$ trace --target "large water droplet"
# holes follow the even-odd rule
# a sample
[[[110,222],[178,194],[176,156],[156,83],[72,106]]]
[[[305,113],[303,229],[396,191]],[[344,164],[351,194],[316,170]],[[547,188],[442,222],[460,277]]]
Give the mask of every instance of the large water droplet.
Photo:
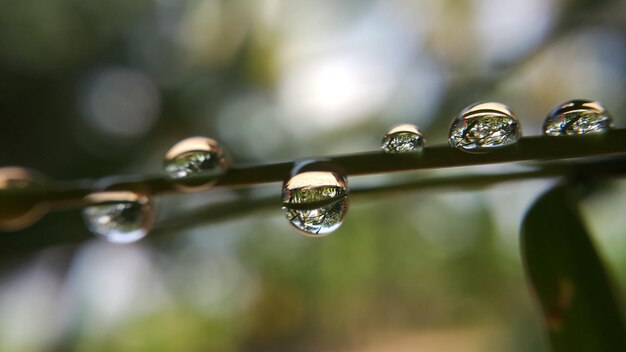
[[[164,162],[164,168],[169,178],[176,181],[180,188],[192,190],[211,187],[217,181],[216,177],[225,173],[228,168],[229,164],[223,148],[213,139],[202,137],[192,137],[181,141],[172,147],[167,153]]]
[[[521,136],[521,129],[517,118],[506,105],[492,102],[486,103],[479,103],[471,105],[464,109],[452,123],[449,134],[449,141],[450,145],[461,150],[472,153],[478,153],[485,152],[489,150],[504,147],[516,143]]]
[[[4,167],[0,169],[0,231],[16,231],[31,226],[49,211],[49,204],[30,192],[42,187],[45,181],[44,177],[33,171],[19,167]],[[21,192],[18,194],[12,192],[12,191]]]
[[[290,223],[304,234],[313,237],[319,237],[335,231],[342,223],[348,209],[348,188],[346,178],[336,171],[301,171],[293,176],[283,184],[282,195],[283,209]]]
[[[137,241],[146,236],[152,227],[156,216],[156,209],[151,199],[146,196],[132,192],[124,191],[106,191],[91,194],[86,197],[86,200],[90,205],[83,209],[83,215],[86,225],[92,233],[114,243],[129,243]]]
[[[383,138],[381,147],[384,152],[390,153],[420,152],[423,148],[425,142],[421,132],[414,124],[401,124],[393,127],[387,132]]]
[[[602,133],[608,131],[611,127],[612,123],[612,119],[605,108],[599,102],[586,100],[570,100],[554,108],[547,116],[543,125],[543,131],[545,135],[555,136],[572,135],[580,135],[590,133]]]

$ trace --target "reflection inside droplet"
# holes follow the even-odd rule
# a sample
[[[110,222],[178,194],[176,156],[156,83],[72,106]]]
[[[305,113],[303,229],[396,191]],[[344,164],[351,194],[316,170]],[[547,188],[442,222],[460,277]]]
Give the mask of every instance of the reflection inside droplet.
[[[283,209],[289,222],[306,235],[316,237],[328,234],[336,230],[342,223],[348,208],[348,188],[346,179],[337,172],[329,171],[305,171],[297,174],[285,182],[282,193]]]
[[[471,105],[464,109],[452,123],[449,134],[449,141],[450,145],[464,151],[476,153],[484,152],[490,149],[494,149],[504,147],[516,143],[521,136],[521,129],[517,118],[506,105],[498,103],[489,102]]]
[[[37,222],[40,218],[48,212],[50,206],[46,203],[27,193],[28,191],[40,186],[43,181],[43,176],[39,176],[35,173],[27,169],[19,167],[5,167],[0,169],[0,193],[4,196],[0,203],[0,231],[13,231],[22,229],[30,226]],[[8,191],[24,191],[24,194],[9,196]]]
[[[553,109],[547,116],[543,125],[543,133],[550,136],[579,135],[591,133],[602,133],[608,131],[611,127],[612,123],[612,119],[608,112],[599,102],[587,100],[572,100],[564,103]]]
[[[121,191],[123,192],[107,192],[93,193],[86,197],[86,201],[91,204],[83,209],[83,217],[88,228],[94,234],[114,243],[129,243],[137,241],[146,236],[152,227],[155,219],[156,211],[152,201],[148,197],[132,192]]]
[[[425,142],[421,132],[414,124],[402,124],[393,127],[387,132],[383,138],[381,148],[385,153],[395,153],[418,152],[422,150]]]
[[[224,173],[228,168],[228,161],[223,150],[217,141],[209,138],[201,137],[190,137],[178,143],[171,148],[166,155],[164,162],[164,168],[169,178],[177,181],[182,188],[188,187],[192,189],[209,187],[215,183],[218,179],[214,178],[207,180],[205,178],[216,177]]]

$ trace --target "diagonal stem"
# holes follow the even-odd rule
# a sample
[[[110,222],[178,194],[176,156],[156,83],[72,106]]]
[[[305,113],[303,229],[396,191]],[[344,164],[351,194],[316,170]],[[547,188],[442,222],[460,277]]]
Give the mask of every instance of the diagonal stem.
[[[469,154],[444,145],[423,148],[423,153],[385,154],[379,151],[318,158],[334,164],[348,176],[355,176],[418,170],[435,169],[526,161],[545,161],[575,158],[626,154],[626,129],[616,129],[600,135],[551,137],[552,136],[535,136],[522,138],[514,145],[482,154]],[[94,191],[109,190],[125,190],[142,192],[153,196],[178,192],[175,183],[164,176],[115,176],[93,182],[84,181],[34,190],[4,191],[0,193],[0,205],[9,206],[13,202],[25,197],[50,203],[53,208],[72,208],[84,206],[84,196]],[[235,165],[217,180],[216,187],[247,188],[266,183],[281,182],[289,176],[295,161],[241,166]],[[207,182],[211,177],[204,177]]]

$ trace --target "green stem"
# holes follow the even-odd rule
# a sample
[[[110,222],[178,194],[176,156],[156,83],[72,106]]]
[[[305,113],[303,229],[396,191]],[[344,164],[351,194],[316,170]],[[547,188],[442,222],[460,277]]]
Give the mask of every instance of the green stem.
[[[470,174],[465,170],[446,175],[427,173],[408,174],[405,180],[382,185],[368,186],[360,186],[355,181],[350,194],[351,198],[360,197],[372,199],[371,195],[403,195],[413,191],[424,190],[430,191],[478,189],[496,184],[520,180],[557,178],[565,176],[583,178],[608,178],[626,175],[626,160],[622,155],[591,160],[583,159],[564,161],[552,161],[531,164],[535,167],[529,170],[510,172],[502,171],[495,173]],[[171,213],[165,218],[160,219],[150,237],[161,236],[198,225],[221,221],[258,211],[270,209],[280,212],[281,203],[280,194],[276,189],[267,190],[272,194],[264,197],[257,192],[238,192],[239,196],[231,201],[214,203],[181,212]],[[92,238],[87,231],[51,231],[48,236],[38,236],[36,240],[20,233],[4,234],[0,238],[0,254],[15,253],[62,245],[76,244]],[[84,187],[73,191],[77,194],[89,189]],[[0,202],[0,208],[13,204]]]
[[[470,190],[484,188],[498,184],[522,180],[559,178],[565,176],[583,178],[611,178],[626,175],[626,164],[623,159],[610,158],[605,160],[550,163],[541,164],[530,170],[498,173],[494,174],[462,174],[442,176],[430,176],[412,180],[406,180],[380,186],[367,186],[355,187],[350,190],[350,197],[366,197],[374,195],[403,195],[413,191],[431,191]],[[161,220],[152,235],[161,235],[173,233],[186,228],[214,222],[221,221],[257,211],[268,209],[279,209],[281,205],[280,194],[270,196],[254,197],[243,195],[234,200],[209,205],[174,215],[170,218]]]
[[[626,129],[616,129],[601,135],[566,137],[535,136],[522,138],[515,145],[481,154],[471,154],[443,145],[424,148],[423,153],[385,154],[379,151],[318,158],[322,160],[329,161],[348,176],[356,176],[407,171],[411,171],[527,161],[544,161],[597,156],[626,154]],[[71,183],[38,190],[5,191],[0,194],[0,202],[6,204],[26,196],[34,200],[48,202],[55,208],[71,208],[83,206],[85,196],[92,192],[106,190],[125,190],[143,192],[154,196],[177,192],[176,183],[163,176],[115,176],[92,182]],[[289,175],[295,161],[242,166],[235,165],[217,180],[216,187],[244,188],[266,183],[283,182]]]

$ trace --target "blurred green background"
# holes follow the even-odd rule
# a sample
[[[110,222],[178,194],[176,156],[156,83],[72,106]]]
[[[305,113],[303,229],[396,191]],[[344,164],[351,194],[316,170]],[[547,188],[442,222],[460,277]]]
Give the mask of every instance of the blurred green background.
[[[481,99],[506,102],[520,118],[525,135],[538,134],[544,115],[555,105],[572,98],[599,99],[613,114],[616,126],[625,127],[626,107],[626,1],[463,0],[451,1],[156,0],[152,1],[0,0],[0,166],[24,165],[59,180],[159,173],[163,155],[174,142],[191,135],[205,135],[220,140],[236,162],[271,162],[312,156],[375,150],[386,129],[399,122],[417,123],[430,145],[445,143],[450,120],[465,106]],[[279,205],[272,209],[196,226],[128,246],[112,245],[89,237],[78,210],[53,213],[28,230],[0,234],[0,351],[494,351],[545,351],[537,310],[525,285],[518,247],[518,224],[527,205],[551,183],[531,180],[471,192],[425,192],[354,199],[344,226],[327,238],[316,240],[299,236],[284,218]],[[618,183],[584,203],[584,213],[607,264],[623,291],[626,284],[626,183]],[[215,191],[159,198],[161,218],[175,217],[177,212],[236,198],[234,190]],[[52,238],[85,239],[81,244],[51,247],[34,251],[10,246],[17,241],[35,246]],[[349,179],[352,184],[382,184],[409,174]],[[280,184],[257,189],[258,194],[280,193]]]

